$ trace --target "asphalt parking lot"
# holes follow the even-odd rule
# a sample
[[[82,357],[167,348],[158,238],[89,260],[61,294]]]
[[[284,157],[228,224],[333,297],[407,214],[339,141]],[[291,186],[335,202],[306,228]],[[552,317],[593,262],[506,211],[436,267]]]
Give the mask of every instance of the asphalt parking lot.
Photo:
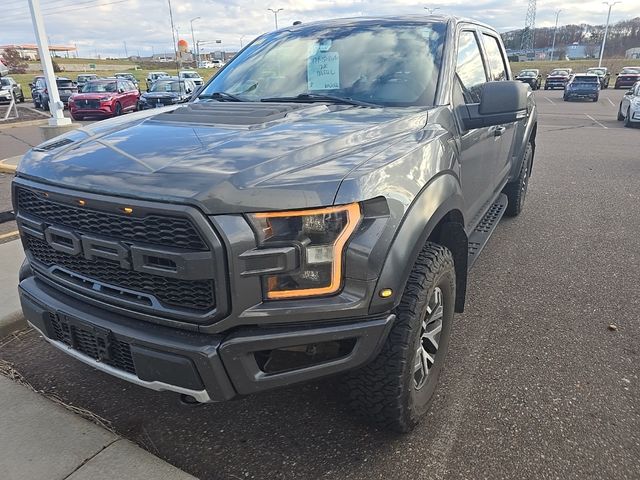
[[[95,371],[53,349],[33,332],[0,346],[0,358],[10,361],[36,388],[55,394],[65,401],[90,410],[111,422],[116,431],[176,466],[203,479],[394,479],[399,478],[434,479],[636,479],[640,477],[640,380],[638,372],[640,344],[640,249],[637,244],[640,231],[640,129],[625,129],[615,116],[623,90],[604,90],[598,102],[562,102],[562,91],[536,91],[540,115],[536,157],[525,211],[518,218],[503,220],[471,273],[466,312],[456,317],[448,359],[437,397],[426,420],[407,436],[388,435],[356,420],[344,406],[335,380],[275,391],[229,403],[188,407],[180,404],[176,395],[148,391]]]

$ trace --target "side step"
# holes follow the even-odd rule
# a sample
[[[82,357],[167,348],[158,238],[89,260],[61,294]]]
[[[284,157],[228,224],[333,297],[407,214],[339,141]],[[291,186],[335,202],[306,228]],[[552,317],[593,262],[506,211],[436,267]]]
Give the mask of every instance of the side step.
[[[502,193],[491,206],[469,237],[468,248],[468,270],[470,270],[481,252],[485,246],[506,210],[508,200],[506,195]]]

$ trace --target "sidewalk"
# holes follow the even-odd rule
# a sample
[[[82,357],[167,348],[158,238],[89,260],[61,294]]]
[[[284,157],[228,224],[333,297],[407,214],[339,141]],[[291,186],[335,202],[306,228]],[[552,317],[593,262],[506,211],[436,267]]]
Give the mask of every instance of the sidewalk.
[[[110,431],[91,422],[6,377],[0,376],[0,473],[2,480],[110,480],[114,479],[141,480],[193,480],[196,478],[176,468]]]

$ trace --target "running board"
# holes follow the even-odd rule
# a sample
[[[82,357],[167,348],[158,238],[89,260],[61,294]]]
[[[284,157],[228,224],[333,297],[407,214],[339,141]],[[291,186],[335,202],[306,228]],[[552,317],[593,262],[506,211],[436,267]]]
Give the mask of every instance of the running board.
[[[490,207],[469,237],[468,246],[468,270],[470,270],[478,257],[485,246],[506,210],[508,200],[506,195],[503,192]]]

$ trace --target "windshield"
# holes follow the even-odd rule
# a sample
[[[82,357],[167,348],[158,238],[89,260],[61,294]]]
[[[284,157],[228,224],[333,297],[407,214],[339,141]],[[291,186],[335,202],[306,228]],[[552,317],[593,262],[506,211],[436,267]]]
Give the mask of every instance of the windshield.
[[[598,75],[603,75],[605,74],[605,70],[596,68],[590,68],[592,69],[588,69],[587,72],[590,73]]]
[[[56,80],[57,86],[60,88],[73,88],[74,85],[72,81],[67,79],[58,79],[60,80]]]
[[[117,91],[117,86],[116,82],[89,82],[83,87],[82,92],[85,93],[106,93],[104,92],[112,93]]]
[[[621,74],[640,74],[640,67],[636,68],[632,67],[626,67],[622,69]]]
[[[341,26],[311,25],[305,28],[271,33],[257,39],[220,72],[198,98],[205,98],[217,92],[226,92],[246,101],[258,101],[263,99],[304,95],[327,95],[383,105],[433,105],[442,55],[446,25],[441,23],[388,23],[346,24]]]
[[[8,86],[11,85],[10,81],[8,79],[2,78],[0,80],[0,85],[4,86]]]
[[[182,77],[187,78],[199,78],[199,74],[195,72],[183,72],[181,75]]]
[[[564,76],[569,75],[569,72],[566,70],[553,70],[550,75],[562,75]]]
[[[522,71],[524,72],[520,72],[519,77],[536,77],[536,73],[532,71]]]
[[[151,88],[150,92],[180,92],[184,93],[185,89],[184,82],[174,81],[160,81],[155,82]]]

